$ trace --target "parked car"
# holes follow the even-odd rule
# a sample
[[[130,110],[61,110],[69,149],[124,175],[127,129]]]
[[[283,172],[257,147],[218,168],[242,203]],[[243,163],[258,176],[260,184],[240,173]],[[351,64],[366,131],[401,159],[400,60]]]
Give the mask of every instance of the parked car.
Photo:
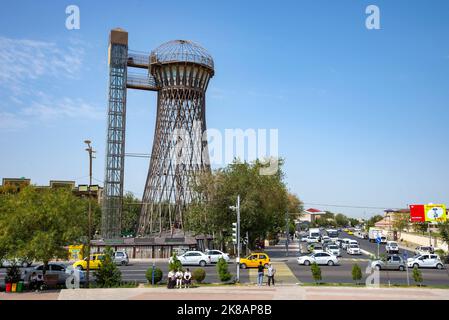
[[[422,255],[418,255],[414,257],[407,260],[407,263],[408,267],[416,268],[432,268],[443,269],[444,265],[438,255],[434,254],[424,254]]]
[[[326,246],[326,252],[327,252],[338,257],[341,256],[341,251],[338,245],[334,244],[331,244]]]
[[[230,258],[228,254],[223,252],[219,250],[206,250],[205,253],[206,255],[210,256],[211,262],[212,263],[217,263],[220,258],[222,258],[226,261],[229,262],[230,260]]]
[[[298,264],[307,266],[315,262],[316,263],[320,265],[328,265],[330,266],[337,265],[339,261],[337,257],[329,253],[324,252],[321,252],[317,253],[313,253],[309,255],[306,255],[298,257],[297,260]]]
[[[349,244],[347,248],[347,253],[351,255],[360,255],[361,253],[361,252],[360,248],[358,244]]]
[[[199,251],[188,251],[183,254],[177,257],[179,261],[180,261],[182,265],[198,265],[202,267],[206,266],[206,265],[211,263],[211,257]],[[173,260],[172,256],[169,260],[170,264]]]
[[[269,256],[265,253],[253,253],[245,257],[240,259],[240,267],[244,269],[249,268],[256,268],[260,265],[260,261],[265,267],[267,267],[270,260]]]
[[[125,266],[129,264],[129,258],[127,253],[123,251],[118,251],[113,253],[115,254],[114,255],[113,260],[116,264]]]
[[[104,254],[98,253],[90,256],[89,266],[90,267],[88,268],[93,270],[98,269],[101,265],[104,258]],[[87,257],[82,260],[77,261],[73,264],[73,268],[76,268],[82,270],[87,270]]]
[[[397,255],[387,256],[386,260],[381,260],[381,259],[373,261],[371,264],[371,267],[377,270],[395,270],[404,271],[406,267],[406,263],[402,258],[402,257]]]
[[[64,284],[68,276],[69,276],[66,272],[66,267],[64,264],[60,263],[49,263],[47,266],[46,271],[46,275],[58,275],[58,284]],[[24,285],[28,286],[32,274],[35,273],[42,276],[44,268],[44,264],[39,264],[33,268],[25,270],[24,271],[22,276],[24,281]]]
[[[415,255],[432,254],[434,253],[434,248],[431,246],[417,246],[414,251]]]
[[[395,254],[399,253],[399,247],[397,242],[393,241],[387,241],[386,248],[386,252],[389,254]]]

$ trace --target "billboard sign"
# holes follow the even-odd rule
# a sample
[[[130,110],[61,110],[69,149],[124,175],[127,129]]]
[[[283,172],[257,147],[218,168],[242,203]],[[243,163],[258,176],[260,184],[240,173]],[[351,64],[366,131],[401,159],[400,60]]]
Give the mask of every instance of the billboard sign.
[[[410,216],[411,222],[443,222],[447,220],[446,209],[445,205],[441,204],[429,204],[427,205],[410,205]]]

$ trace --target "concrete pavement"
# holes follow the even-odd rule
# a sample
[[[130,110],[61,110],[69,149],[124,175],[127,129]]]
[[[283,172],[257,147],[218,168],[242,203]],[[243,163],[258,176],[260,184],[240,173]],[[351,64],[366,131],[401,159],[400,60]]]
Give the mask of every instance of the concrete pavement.
[[[143,288],[97,289],[66,289],[59,292],[10,294],[0,293],[0,300],[37,300],[156,300],[184,300],[188,301],[211,300],[449,300],[449,290],[439,289],[413,288],[372,288],[362,287],[358,288],[352,287],[312,287],[290,286],[262,287],[241,285],[243,286],[207,286],[189,289]]]

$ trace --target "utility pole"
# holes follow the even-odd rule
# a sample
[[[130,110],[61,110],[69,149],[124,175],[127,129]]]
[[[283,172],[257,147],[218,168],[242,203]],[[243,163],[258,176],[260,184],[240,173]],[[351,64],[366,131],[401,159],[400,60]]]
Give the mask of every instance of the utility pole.
[[[238,195],[237,198],[237,202],[236,206],[230,206],[230,210],[236,211],[237,215],[237,220],[233,225],[233,240],[237,247],[236,263],[237,267],[236,274],[236,282],[239,282],[240,272],[240,250],[241,246],[240,231],[240,195]]]
[[[91,217],[92,213],[91,198],[92,174],[92,159],[94,158],[93,153],[95,153],[91,145],[91,141],[89,140],[85,140],[84,142],[86,143],[88,147],[86,149],[89,155],[89,177],[88,200],[88,235],[87,240],[88,238],[87,251],[87,258],[86,281],[86,287],[89,288],[90,280],[89,281],[90,269],[90,255],[91,249],[90,251],[91,233]]]

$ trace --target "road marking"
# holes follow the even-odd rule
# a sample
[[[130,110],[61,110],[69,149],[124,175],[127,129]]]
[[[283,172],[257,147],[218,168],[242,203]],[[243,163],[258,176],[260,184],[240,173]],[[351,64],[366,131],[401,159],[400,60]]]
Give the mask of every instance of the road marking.
[[[274,262],[273,260],[272,264],[274,267],[276,271],[275,276],[275,282],[278,284],[295,284],[299,282],[295,275],[293,273],[287,265],[286,263],[282,262]],[[251,268],[248,273],[249,277],[249,282],[252,283],[257,283],[257,279],[258,273],[257,268]],[[266,276],[268,275],[267,274],[265,270],[264,277],[264,282],[268,281],[267,280]]]

